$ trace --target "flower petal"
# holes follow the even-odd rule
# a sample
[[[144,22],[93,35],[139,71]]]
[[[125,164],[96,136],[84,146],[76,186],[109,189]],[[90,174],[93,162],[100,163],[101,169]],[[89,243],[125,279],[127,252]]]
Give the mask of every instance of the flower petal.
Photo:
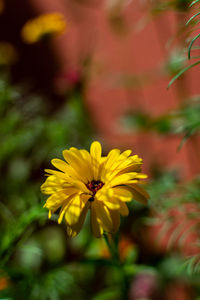
[[[64,150],[63,152],[63,156],[67,162],[70,166],[71,168],[71,172],[74,174],[73,177],[76,176],[75,178],[76,178],[86,183],[87,183],[87,179],[84,173],[83,171],[82,173],[82,168],[81,161],[80,157],[77,156],[73,151],[74,150]]]
[[[67,163],[60,159],[52,159],[51,161],[52,165],[56,167],[58,169],[65,173],[69,172],[68,171],[69,165]]]
[[[67,232],[68,236],[73,237],[75,237],[80,231],[82,227],[85,220],[86,215],[88,211],[88,209],[90,205],[90,204],[91,203],[87,202],[82,211],[79,218],[77,223],[70,226],[67,226]]]
[[[120,207],[119,200],[115,197],[114,193],[114,189],[110,188],[101,188],[96,194],[95,198],[96,200],[101,202],[105,204],[109,209],[119,209]]]
[[[66,185],[66,184],[64,180],[60,178],[55,175],[50,175],[46,180],[41,186],[41,188],[40,188],[42,193],[48,195],[61,191]]]
[[[57,177],[61,178],[66,181],[69,180],[69,176],[65,173],[58,171],[50,169],[45,169],[45,172],[48,173],[47,176],[54,175],[59,176]]]
[[[97,141],[94,141],[91,145],[90,149],[90,153],[92,157],[97,157],[95,158],[99,159],[101,158],[102,150],[101,144]]]
[[[121,202],[120,201],[120,206],[119,213],[123,216],[128,216],[129,212],[128,208],[126,204],[127,203]]]
[[[120,150],[118,149],[115,149],[111,150],[108,154],[108,155],[105,160],[102,166],[101,175],[100,175],[103,182],[104,180],[104,183],[107,179],[108,174],[111,173],[112,173],[112,166],[118,158],[120,154]]]
[[[120,224],[120,216],[119,211],[115,210],[111,210],[110,213],[112,219],[113,227],[113,233],[116,233],[118,231]]]
[[[111,217],[109,209],[101,202],[97,200],[94,202],[95,206],[96,214],[99,224],[101,224],[101,225],[105,231],[110,232],[112,232],[113,228],[112,218]]]
[[[108,185],[109,183],[112,187],[120,185],[124,185],[127,184],[127,183],[135,178],[136,178],[137,174],[136,172],[132,172],[134,173],[129,173],[120,175],[116,177],[113,179],[111,179],[107,178],[108,182]]]
[[[120,201],[116,198],[110,198],[112,199],[107,199],[103,200],[103,202],[108,208],[112,210],[116,210],[120,208]]]
[[[101,157],[102,151],[101,144],[99,142],[95,141],[91,144],[90,150],[91,158],[92,167],[93,171],[94,180],[98,180],[99,178],[99,168],[101,161]]]
[[[95,202],[97,201],[94,201],[91,206],[91,226],[93,234],[98,238],[100,238],[102,236],[103,232],[103,228],[101,224],[100,224],[98,219],[97,218],[97,213],[96,206]]]
[[[93,175],[91,163],[91,157],[88,151],[84,150],[85,149],[79,150],[75,148],[73,146],[70,150],[76,157],[79,162],[79,166],[84,174],[87,180],[87,181],[91,181],[93,179]]]
[[[73,225],[77,223],[81,213],[84,207],[86,202],[89,198],[91,196],[87,195],[89,196],[83,198],[80,194],[76,194],[72,199],[65,213],[65,218],[66,222],[69,226]]]
[[[58,192],[57,193],[53,193],[47,200],[44,206],[45,207],[53,211],[57,210],[69,196],[68,192],[67,192],[64,190]]]
[[[59,225],[62,221],[64,216],[66,211],[67,211],[68,207],[71,203],[76,194],[73,194],[71,195],[66,199],[62,205],[62,207],[59,214],[58,223]]]
[[[79,180],[71,180],[71,185],[77,188],[82,192],[84,193],[88,193],[89,195],[90,192],[84,183]]]
[[[147,201],[150,197],[148,193],[143,189],[139,186],[135,184],[131,184],[126,187],[126,189],[128,189],[132,194],[134,199],[139,202],[143,204],[147,204]]]
[[[132,200],[133,198],[132,194],[130,190],[126,189],[126,187],[115,187],[113,188],[114,196],[115,197],[124,202],[128,202]]]

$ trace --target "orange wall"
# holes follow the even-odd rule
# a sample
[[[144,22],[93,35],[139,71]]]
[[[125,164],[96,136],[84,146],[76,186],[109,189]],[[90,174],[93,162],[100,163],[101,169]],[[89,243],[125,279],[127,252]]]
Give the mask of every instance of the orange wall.
[[[39,13],[53,11],[59,11],[65,14],[68,24],[68,32],[55,40],[54,45],[62,66],[61,73],[67,69],[76,70],[80,68],[80,61],[90,54],[92,62],[90,69],[90,75],[86,91],[86,101],[93,120],[98,130],[99,138],[105,143],[107,147],[132,148],[144,158],[147,170],[151,164],[164,164],[167,168],[178,166],[181,178],[190,177],[200,171],[198,155],[199,138],[194,138],[185,145],[178,153],[177,148],[180,142],[180,137],[164,137],[154,133],[146,133],[126,132],[120,124],[119,119],[127,109],[141,108],[154,116],[165,113],[174,108],[189,95],[199,94],[199,84],[198,79],[199,69],[188,71],[184,79],[180,79],[167,91],[167,86],[170,79],[163,70],[163,65],[171,48],[167,48],[167,42],[174,37],[180,21],[186,21],[188,16],[170,12],[163,14],[155,19],[148,18],[148,9],[139,5],[139,1],[130,1],[123,7],[122,12],[124,22],[120,33],[113,28],[109,20],[113,11],[108,9],[105,1],[97,5],[98,1],[44,0],[29,0]],[[139,86],[125,87],[119,84],[121,76],[128,74],[136,75]],[[146,82],[141,81],[143,73],[147,74]]]

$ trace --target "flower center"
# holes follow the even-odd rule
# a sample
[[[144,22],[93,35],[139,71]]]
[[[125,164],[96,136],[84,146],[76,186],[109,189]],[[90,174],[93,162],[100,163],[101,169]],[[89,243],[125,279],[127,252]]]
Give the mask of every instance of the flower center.
[[[87,188],[91,191],[92,191],[93,195],[94,196],[99,189],[101,189],[104,184],[104,183],[100,181],[92,180],[92,181],[86,184]]]

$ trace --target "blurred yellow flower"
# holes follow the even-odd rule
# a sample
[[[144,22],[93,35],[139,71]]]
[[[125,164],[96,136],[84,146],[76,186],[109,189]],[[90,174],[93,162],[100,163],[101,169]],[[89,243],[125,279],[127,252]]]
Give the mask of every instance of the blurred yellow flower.
[[[63,154],[65,161],[58,159],[53,159],[51,162],[59,171],[49,169],[45,170],[48,177],[40,189],[44,194],[51,195],[47,200],[44,206],[49,209],[49,219],[51,214],[61,207],[58,220],[58,223],[61,223],[64,216],[66,222],[68,235],[72,237],[76,236],[80,231],[89,208],[91,212],[91,225],[93,234],[97,237],[101,236],[103,232],[114,233],[118,230],[120,223],[120,215],[124,216],[128,215],[128,209],[126,203],[134,199],[142,203],[146,204],[149,197],[148,193],[137,184],[142,179],[146,178],[147,175],[140,173],[143,160],[136,155],[130,156],[132,150],[127,150],[121,153],[119,149],[114,149],[109,152],[107,156],[102,156],[101,144],[95,140],[90,147],[90,153],[85,150],[79,150],[73,147],[68,150],[64,150]]]
[[[1,15],[4,11],[4,5],[5,7],[4,3],[4,0],[0,0],[0,13]]]
[[[4,290],[4,289],[8,288],[10,282],[8,277],[4,276],[6,277],[0,277],[0,291]]]
[[[37,42],[45,37],[50,36],[57,35],[63,33],[66,28],[66,23],[65,19],[63,15],[59,13],[47,13],[49,14],[44,14],[37,17],[33,19],[30,19],[23,27],[21,31],[21,35],[24,42],[30,44]]]
[[[7,42],[3,41],[1,42],[0,43],[0,65],[11,65],[16,62],[17,58],[17,53],[13,45]]]

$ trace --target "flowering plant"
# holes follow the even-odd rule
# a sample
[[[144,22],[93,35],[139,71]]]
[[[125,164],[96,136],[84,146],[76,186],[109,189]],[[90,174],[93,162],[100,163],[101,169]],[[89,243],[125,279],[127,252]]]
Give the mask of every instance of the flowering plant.
[[[61,223],[64,216],[67,226],[67,231],[68,235],[74,237],[79,233],[89,209],[91,210],[91,225],[93,234],[97,237],[101,236],[103,232],[114,233],[118,230],[120,223],[120,215],[124,216],[128,215],[128,209],[126,203],[134,199],[142,203],[146,204],[149,197],[148,193],[138,185],[141,179],[145,179],[148,175],[141,173],[142,159],[136,155],[130,156],[132,150],[128,150],[121,153],[119,149],[112,149],[106,157],[102,156],[102,151],[101,144],[95,141],[92,144],[89,152],[85,150],[79,150],[73,147],[68,150],[63,150],[63,155],[66,161],[58,159],[53,159],[52,163],[59,171],[46,169],[47,178],[41,187],[41,191],[45,194],[50,195],[44,206],[49,209],[49,216],[61,207],[58,220],[58,223]]]

